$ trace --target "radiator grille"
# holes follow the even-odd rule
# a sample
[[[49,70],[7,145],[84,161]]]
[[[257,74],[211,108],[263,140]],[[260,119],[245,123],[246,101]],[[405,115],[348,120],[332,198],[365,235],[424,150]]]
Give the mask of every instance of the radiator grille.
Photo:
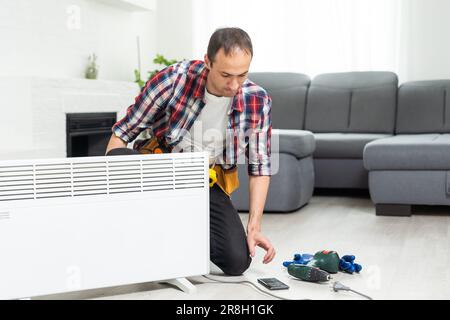
[[[166,190],[205,188],[205,181],[206,158],[201,154],[192,153],[173,157],[143,156],[103,157],[77,158],[53,160],[46,163],[42,160],[35,163],[26,160],[18,161],[16,166],[10,160],[7,165],[0,163],[0,201],[39,199],[67,197],[75,197],[112,194],[146,192]]]
[[[174,159],[175,183],[175,187],[180,189],[185,188],[190,188],[203,187],[204,180],[202,175],[204,168],[204,162],[200,159]]]
[[[73,196],[75,197],[89,195],[95,195],[108,194],[108,187],[107,162],[103,161],[103,162],[97,162],[74,163],[72,167],[72,176]]]
[[[0,166],[0,200],[18,200],[35,199],[34,167],[31,165],[19,165],[15,166]]]
[[[151,159],[147,160],[142,160],[142,167],[143,187],[144,191],[161,190],[165,190],[174,188],[174,176],[175,174],[173,161],[169,162],[156,159]]]
[[[46,198],[66,197],[70,197],[72,192],[71,181],[71,167],[70,163],[62,163],[60,164],[38,164],[34,166],[34,171],[35,193],[37,199]]]

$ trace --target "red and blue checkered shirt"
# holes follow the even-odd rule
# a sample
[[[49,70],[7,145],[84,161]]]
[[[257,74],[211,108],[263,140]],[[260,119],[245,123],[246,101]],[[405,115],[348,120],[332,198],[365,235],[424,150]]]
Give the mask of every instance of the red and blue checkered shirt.
[[[184,135],[191,127],[205,105],[204,100],[206,81],[209,72],[203,61],[184,61],[165,68],[149,80],[136,98],[134,104],[128,107],[126,115],[113,126],[112,130],[115,135],[127,143],[132,142],[145,130],[168,146],[173,147],[180,142]],[[271,98],[264,89],[247,79],[234,97],[228,116],[225,144],[221,164],[224,169],[229,169],[242,162],[241,157],[245,156],[245,161],[248,165],[248,175],[271,175],[270,159],[271,149]],[[134,148],[139,150],[139,144],[135,143]]]

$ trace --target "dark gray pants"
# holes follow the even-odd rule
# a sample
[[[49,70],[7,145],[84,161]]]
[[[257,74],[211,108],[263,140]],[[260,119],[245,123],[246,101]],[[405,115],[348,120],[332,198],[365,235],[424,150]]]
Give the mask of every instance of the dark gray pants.
[[[234,207],[229,197],[215,184],[210,190],[210,260],[221,269],[225,274],[234,276],[241,275],[250,266],[251,258],[247,244],[245,231],[237,211]],[[112,149],[107,156],[138,154],[135,150],[124,148]]]

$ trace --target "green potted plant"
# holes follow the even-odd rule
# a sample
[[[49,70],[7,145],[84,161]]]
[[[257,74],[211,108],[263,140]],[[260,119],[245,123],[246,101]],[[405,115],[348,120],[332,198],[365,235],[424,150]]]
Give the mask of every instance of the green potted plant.
[[[178,62],[176,59],[168,60],[162,55],[161,54],[157,54],[155,58],[153,59],[153,63],[157,64],[162,66],[162,68],[156,69],[148,72],[148,77],[147,81],[153,77],[156,74],[163,68],[171,65]],[[142,79],[141,78],[141,74],[139,70],[135,69],[134,72],[135,78],[135,82],[142,88],[144,87],[146,82]]]
[[[97,58],[96,54],[94,53],[91,55],[90,55],[88,59],[89,61],[88,65],[86,69],[85,76],[88,79],[97,79],[98,73],[98,66],[96,62]]]

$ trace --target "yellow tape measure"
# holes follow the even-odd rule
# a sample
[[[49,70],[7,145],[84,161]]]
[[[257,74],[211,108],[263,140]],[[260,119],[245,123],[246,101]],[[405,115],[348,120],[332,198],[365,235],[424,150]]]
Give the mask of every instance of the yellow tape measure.
[[[209,169],[209,186],[212,187],[213,187],[213,186],[217,181],[217,174],[215,170],[213,169]]]

